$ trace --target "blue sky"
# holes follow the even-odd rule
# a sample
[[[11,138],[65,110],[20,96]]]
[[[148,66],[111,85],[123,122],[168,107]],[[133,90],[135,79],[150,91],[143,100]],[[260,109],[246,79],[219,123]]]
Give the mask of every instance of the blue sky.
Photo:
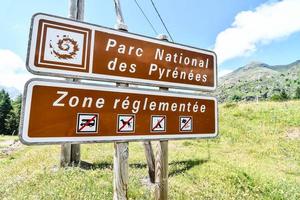
[[[258,61],[273,65],[278,64],[287,64],[300,59],[300,0],[265,1],[261,0],[189,0],[185,1],[179,0],[166,0],[162,1],[154,0],[175,42],[201,48],[213,50],[217,52],[219,63],[219,70],[221,74],[227,73],[252,61]],[[41,12],[66,17],[68,16],[68,0],[28,0],[24,1],[10,0],[2,0],[0,10],[0,25],[1,29],[0,36],[0,84],[9,87],[15,87],[21,90],[25,80],[31,77],[26,71],[24,64],[26,56],[28,37],[31,17],[34,13]],[[116,21],[115,17],[113,0],[85,0],[85,21],[108,27],[114,27]],[[134,0],[121,0],[124,18],[130,32],[155,37],[157,37],[135,4]],[[149,0],[137,0],[159,33],[166,33]]]

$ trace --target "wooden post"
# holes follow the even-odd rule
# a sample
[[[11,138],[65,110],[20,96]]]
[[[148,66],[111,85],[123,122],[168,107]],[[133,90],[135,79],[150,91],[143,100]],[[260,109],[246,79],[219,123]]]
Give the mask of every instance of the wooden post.
[[[114,173],[113,186],[114,191],[113,198],[115,200],[127,200],[128,198],[128,167],[129,169],[128,161],[129,153],[128,142],[118,142],[114,143],[114,156],[113,175]],[[119,0],[114,0],[115,8],[116,15],[117,19],[116,29],[124,31],[128,31],[128,29],[125,23],[124,22],[123,16],[121,10],[121,6]],[[116,87],[128,87],[129,85],[130,84],[122,83],[117,83]]]
[[[168,142],[167,140],[165,141],[159,141],[157,144],[156,160],[155,167],[155,200],[167,200],[168,198]]]
[[[80,164],[80,144],[65,144],[61,145],[61,159],[60,166],[63,167],[72,166],[72,165],[76,166]],[[84,17],[84,0],[69,0],[69,18],[77,20],[83,21]],[[76,82],[79,80],[75,79],[66,79],[75,82]]]
[[[146,159],[148,167],[148,171],[149,177],[151,183],[155,183],[155,160],[152,146],[150,141],[145,141],[144,143],[144,147]],[[157,38],[163,40],[168,40],[166,35],[160,34],[162,35],[158,35]],[[160,90],[168,90],[168,88],[160,88]]]
[[[114,176],[113,183],[114,192],[113,197],[114,200],[127,200],[128,194],[128,167],[129,169],[128,161],[129,153],[128,142],[118,142],[114,143],[114,157],[113,172]],[[117,83],[117,87],[128,87],[129,85],[125,83]]]
[[[114,200],[127,200],[128,198],[128,166],[129,168],[128,161],[129,151],[128,146],[128,142],[115,142],[114,145],[115,152],[114,153],[114,159],[113,172],[114,176],[113,183],[114,192],[113,197]]]
[[[167,200],[168,198],[168,140],[162,140],[164,141],[159,141],[157,144],[157,150],[155,160],[155,200]],[[160,90],[166,91],[169,89],[167,88],[162,88],[161,86]]]
[[[167,200],[168,198],[168,140],[162,140],[164,141],[159,141],[157,144],[157,150],[155,159],[155,200]],[[156,38],[163,40],[168,40],[166,35],[160,35]],[[168,88],[160,87],[159,89],[163,91],[168,91]]]
[[[151,182],[154,183],[155,178],[154,173],[155,175],[155,161],[151,143],[152,142],[146,141],[142,144],[144,144],[145,154],[147,162],[148,168],[149,177]],[[122,13],[120,2],[119,0],[114,0],[115,9],[117,21],[116,27],[115,28],[120,30],[127,31],[128,31],[128,28],[124,21],[124,19]]]
[[[81,152],[80,149],[80,144],[71,144],[71,150],[70,161],[71,165],[78,166],[80,165]]]
[[[148,169],[149,178],[151,183],[155,183],[155,161],[152,145],[150,141],[145,141],[143,142],[145,153]]]
[[[71,144],[67,143],[63,144],[61,146],[61,151],[60,166],[63,167],[68,167],[70,165],[71,153]]]

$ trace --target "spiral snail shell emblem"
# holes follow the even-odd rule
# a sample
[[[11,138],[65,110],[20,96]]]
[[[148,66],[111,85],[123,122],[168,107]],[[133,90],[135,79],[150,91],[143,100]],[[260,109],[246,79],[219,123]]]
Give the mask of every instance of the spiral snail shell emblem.
[[[56,41],[50,40],[50,44],[49,45],[51,49],[51,54],[58,58],[59,59],[63,59],[67,60],[69,59],[73,59],[76,57],[78,50],[79,52],[78,42],[71,38],[70,36],[66,35],[61,36],[57,35],[57,39]]]

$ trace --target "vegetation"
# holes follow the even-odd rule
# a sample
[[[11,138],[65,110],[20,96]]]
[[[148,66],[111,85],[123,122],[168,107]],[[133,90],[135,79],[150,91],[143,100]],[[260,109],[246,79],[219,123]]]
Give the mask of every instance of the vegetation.
[[[0,92],[0,133],[3,134],[8,135],[17,134],[18,129],[19,125],[20,116],[22,100],[22,97],[20,96],[17,97],[16,100],[11,100],[7,92],[2,89]]]
[[[2,133],[6,133],[7,131],[6,123],[6,119],[8,118],[10,111],[12,108],[11,102],[9,97],[8,93],[3,90],[1,90],[0,93],[0,132]]]
[[[297,87],[296,90],[295,95],[295,99],[300,99],[300,87]]]
[[[300,99],[300,61],[297,61],[288,65],[276,66],[270,66],[266,64],[262,63],[251,63],[245,66],[240,68],[229,74],[221,78],[219,82],[219,86],[216,94],[220,102],[235,101],[255,101],[256,99],[261,100],[271,100],[280,101],[290,99]]]
[[[242,99],[240,95],[236,94],[234,94],[231,98],[232,101],[241,101]]]
[[[235,103],[227,103],[220,106],[220,134],[218,138],[209,140],[197,140],[169,141],[169,199],[175,200],[222,199],[274,199],[278,200],[282,199],[295,200],[300,199],[300,126],[300,101],[287,101],[283,102]],[[60,146],[56,145],[48,146],[24,146],[10,154],[0,154],[0,199],[112,199],[113,188],[112,183],[113,143],[91,144],[82,145],[82,160],[92,163],[91,169],[76,168],[58,169],[60,150]],[[129,176],[129,199],[153,199],[153,194],[144,180],[147,175],[147,170],[143,147],[141,142],[130,143]]]
[[[281,92],[277,94],[273,94],[273,97],[272,95],[271,100],[276,101],[284,101],[290,99],[286,92],[284,91],[286,90],[282,90]]]

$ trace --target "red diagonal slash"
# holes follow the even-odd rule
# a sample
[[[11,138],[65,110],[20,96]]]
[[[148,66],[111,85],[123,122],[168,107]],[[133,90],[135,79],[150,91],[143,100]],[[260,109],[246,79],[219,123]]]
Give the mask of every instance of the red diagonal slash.
[[[191,121],[191,117],[189,117],[189,120],[185,123],[181,129],[182,131],[184,129],[187,124]]]
[[[123,123],[122,127],[120,127],[118,131],[120,131],[134,118],[132,117],[127,121],[124,122],[126,123]]]
[[[158,121],[156,125],[152,128],[152,130],[153,132],[155,128],[156,129],[159,124],[160,126],[160,124],[165,118],[165,117],[164,115],[161,119],[161,120]]]
[[[88,125],[89,125],[90,122],[94,120],[97,116],[98,115],[94,115],[92,118],[87,121],[84,125],[80,127],[79,131],[80,131],[86,127]]]

